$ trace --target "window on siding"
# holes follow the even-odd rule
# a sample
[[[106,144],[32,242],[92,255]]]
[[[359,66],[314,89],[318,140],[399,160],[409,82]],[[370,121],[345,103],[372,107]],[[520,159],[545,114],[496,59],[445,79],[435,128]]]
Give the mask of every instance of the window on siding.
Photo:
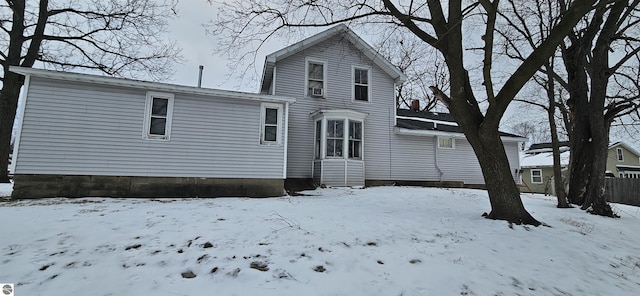
[[[144,139],[155,140],[169,140],[170,136],[173,107],[174,95],[172,94],[148,92],[147,94],[145,111],[144,134],[143,132]]]
[[[361,159],[362,143],[362,123],[355,121],[349,121],[349,158],[356,159]]]
[[[455,148],[455,139],[451,137],[438,137],[438,148],[453,149]]]
[[[326,157],[342,157],[343,153],[344,127],[343,128],[344,122],[343,120],[327,120],[326,153]]]
[[[315,97],[324,98],[326,91],[326,62],[315,60],[307,60],[306,71],[306,82],[307,86],[306,95],[311,97]]]
[[[360,68],[354,67],[353,70],[354,80],[353,78],[354,84],[354,100],[359,101],[369,101],[369,70],[365,68]]]
[[[622,148],[618,148],[616,149],[617,153],[617,160],[621,162],[623,162],[624,161],[623,152]]]
[[[282,114],[281,110],[282,106],[278,104],[268,104],[264,103],[266,104],[262,104],[261,111],[261,136],[260,140],[261,144],[280,144],[280,136],[279,131],[281,130]]]
[[[531,182],[536,184],[540,184],[543,183],[542,176],[542,170],[540,169],[531,169]]]

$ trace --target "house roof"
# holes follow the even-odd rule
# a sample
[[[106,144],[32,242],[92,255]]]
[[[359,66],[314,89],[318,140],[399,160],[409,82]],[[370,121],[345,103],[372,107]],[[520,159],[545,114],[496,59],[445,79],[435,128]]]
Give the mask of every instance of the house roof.
[[[397,109],[396,114],[396,130],[400,133],[406,134],[423,135],[449,136],[454,137],[464,137],[464,134],[462,130],[458,125],[453,115],[449,113],[432,112],[424,111],[418,111],[406,109]],[[527,139],[510,133],[500,132],[501,138],[507,141],[523,141]]]
[[[552,143],[548,142],[550,143],[538,143],[532,144],[529,148],[529,150],[548,149],[552,149]],[[559,144],[560,147],[567,147],[569,146],[569,142],[567,141],[563,141],[559,142]]]
[[[639,152],[635,149],[626,143],[622,141],[617,141],[619,142],[615,142],[609,145],[609,149],[615,148],[619,146],[622,147],[623,147],[634,154],[636,155],[634,156],[640,157],[640,152]]]
[[[542,152],[537,154],[522,154],[520,161],[520,166],[523,168],[530,168],[553,167],[553,152]],[[560,153],[560,161],[561,167],[567,167],[569,162],[570,155],[570,151],[566,150],[566,151]]]
[[[128,87],[158,91],[162,91],[212,96],[234,99],[251,100],[282,103],[287,102],[291,103],[295,102],[295,98],[291,97],[277,96],[243,92],[214,89],[163,83],[112,77],[88,74],[76,73],[39,69],[11,66],[10,71],[27,76],[33,76],[61,80],[82,82],[121,87]]]
[[[398,83],[406,81],[407,79],[406,75],[402,72],[379,53],[344,24],[339,24],[324,31],[284,48],[266,56],[261,83],[260,92],[265,93],[269,90],[273,77],[273,72],[276,62],[323,42],[335,36],[342,35],[364,54]]]

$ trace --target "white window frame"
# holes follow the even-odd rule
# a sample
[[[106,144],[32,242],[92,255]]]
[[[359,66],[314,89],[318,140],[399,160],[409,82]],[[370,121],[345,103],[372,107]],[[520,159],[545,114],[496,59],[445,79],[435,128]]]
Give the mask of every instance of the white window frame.
[[[325,145],[323,146],[327,147],[324,152],[326,158],[345,158],[345,151],[347,150],[345,146],[345,140],[348,134],[348,120],[340,118],[338,119],[333,118],[325,119],[324,139]],[[342,147],[341,155],[335,156],[337,155],[328,155],[328,146],[329,140],[340,140]],[[337,122],[342,123],[342,134],[338,137],[329,137],[328,133],[329,125],[330,120],[332,122]],[[335,153],[335,148],[334,151]]]
[[[438,136],[437,138],[438,144],[438,148],[443,149],[455,149],[455,138],[453,137]],[[451,146],[442,146],[441,139],[450,139],[451,141]]]
[[[621,148],[617,148],[616,151],[616,157],[619,163],[620,162],[624,162],[624,160],[623,149]]]
[[[172,119],[174,104],[174,94],[169,93],[155,92],[147,92],[146,95],[145,109],[145,113],[143,127],[143,140],[150,140],[169,141],[170,139],[172,123]],[[165,119],[165,135],[160,135],[152,134],[150,133],[152,114],[152,106],[154,98],[164,99],[168,99],[167,106],[167,113]]]
[[[372,99],[371,94],[372,93],[371,89],[372,83],[371,85],[372,80],[371,67],[369,66],[352,65],[351,70],[351,100],[354,102],[367,103],[371,103]],[[355,94],[356,81],[355,80],[355,74],[356,70],[366,70],[367,72],[367,99],[366,101],[362,100],[357,100]]]
[[[311,114],[314,121],[315,130],[317,131],[317,122],[320,122],[321,134],[320,144],[318,143],[314,134],[314,151],[319,151],[320,153],[319,158],[314,155],[314,159],[318,160],[331,159],[340,159],[360,161],[364,160],[365,156],[365,145],[366,139],[365,134],[366,114],[349,110],[321,110]],[[343,122],[343,151],[342,156],[327,156],[327,126],[328,121],[339,121]],[[360,158],[349,158],[349,142],[350,138],[349,123],[351,122],[359,122],[361,125],[360,154]]]
[[[260,145],[282,145],[282,139],[283,105],[274,103],[262,103],[260,107],[260,132],[259,130],[260,138]],[[267,125],[265,121],[266,117],[266,109],[277,109],[276,140],[274,141],[269,141],[265,140],[265,129]]]
[[[325,60],[307,57],[305,60],[305,88],[304,92],[306,97],[315,98],[326,98],[327,94],[327,82],[328,62]],[[311,63],[318,64],[323,64],[323,78],[322,82],[323,86],[323,96],[312,96],[309,92],[309,66]]]
[[[364,126],[362,121],[352,120],[354,119],[349,119],[346,121],[348,126],[347,127],[348,132],[347,137],[347,150],[347,158],[350,159],[360,160],[362,159],[363,147],[363,136],[364,131],[363,126]],[[360,125],[360,138],[358,139],[354,138],[351,132],[351,124],[353,123],[359,123]],[[352,157],[350,156],[351,152],[351,143],[354,142],[358,142],[359,144],[359,156],[357,157]]]
[[[530,169],[531,179],[531,183],[534,184],[542,184],[544,180],[543,181],[542,169]],[[540,181],[538,182],[537,183],[534,179],[534,172],[538,172],[539,174]]]

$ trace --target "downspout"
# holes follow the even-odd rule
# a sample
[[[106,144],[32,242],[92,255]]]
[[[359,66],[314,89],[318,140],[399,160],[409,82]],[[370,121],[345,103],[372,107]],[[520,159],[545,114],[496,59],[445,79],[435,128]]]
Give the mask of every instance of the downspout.
[[[284,155],[283,168],[283,179],[287,179],[287,169],[288,147],[288,132],[289,118],[288,120],[289,113],[289,109],[290,103],[286,101],[285,105],[284,116],[284,138],[283,142],[284,147],[283,151]]]
[[[199,73],[197,87],[200,88],[201,88],[201,84],[202,80],[203,70],[204,66],[203,65],[199,65]]]
[[[16,137],[14,141],[14,148],[12,154],[10,170],[13,175],[15,176],[18,157],[19,148],[21,140],[21,135],[23,128],[23,124],[26,106],[27,95],[30,88],[30,81],[31,75],[25,75],[25,78],[23,86],[22,101],[22,105],[19,111],[18,126]]]

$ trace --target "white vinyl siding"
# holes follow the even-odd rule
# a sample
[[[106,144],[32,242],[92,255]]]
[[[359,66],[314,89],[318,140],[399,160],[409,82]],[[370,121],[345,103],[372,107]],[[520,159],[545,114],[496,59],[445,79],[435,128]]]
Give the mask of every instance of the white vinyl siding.
[[[32,77],[23,119],[19,154],[16,160],[16,174],[104,175],[113,176],[196,177],[227,178],[254,178],[283,179],[284,145],[259,145],[260,110],[260,101],[241,100],[175,93],[171,130],[171,141],[148,141],[141,138],[145,108],[146,90],[59,81]]]

